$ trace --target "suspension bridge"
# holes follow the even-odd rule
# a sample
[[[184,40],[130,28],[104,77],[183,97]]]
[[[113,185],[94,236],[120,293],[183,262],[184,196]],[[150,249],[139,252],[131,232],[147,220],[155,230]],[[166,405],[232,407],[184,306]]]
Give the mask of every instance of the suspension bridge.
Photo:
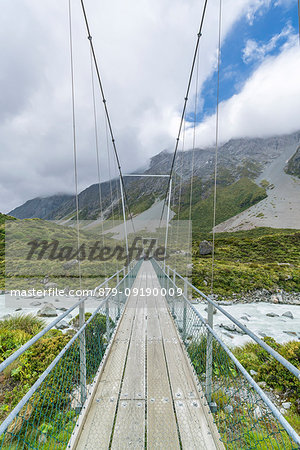
[[[215,307],[248,335],[295,377],[300,378],[300,371],[291,364],[219,305],[203,294],[174,270],[152,259],[147,262],[143,259],[116,273],[102,284],[117,287],[117,295],[109,295],[100,301],[98,306],[0,426],[0,449],[26,448],[121,449],[134,448],[235,449],[299,449],[300,438],[269,398],[221,340],[207,320],[200,315],[187,298],[188,289],[193,289],[194,295],[201,296],[211,307]],[[0,364],[1,373],[33,346],[65,317],[85,302],[83,298]]]
[[[86,297],[81,298],[0,364],[0,373],[11,367],[25,352],[29,352],[49,331],[54,329],[69,314],[79,311],[79,328],[0,425],[0,449],[134,449],[300,449],[300,437],[267,395],[246,370],[214,330],[213,313],[215,308],[282,366],[288,375],[300,380],[300,371],[211,298],[192,285],[188,279],[168,264],[148,255],[131,261],[100,284],[96,289],[110,287],[104,298],[98,299],[98,305],[89,318],[85,314]],[[112,126],[85,7],[81,0],[91,57],[103,102],[108,134],[110,134],[116,164],[119,172],[121,205],[124,222],[124,236],[128,255],[128,218],[135,230]],[[202,14],[172,163],[169,175],[148,175],[166,177],[168,181],[161,214],[161,223],[166,209],[165,256],[169,245],[168,234],[174,167],[185,118],[195,67],[197,71],[195,99],[198,95],[199,46],[207,5],[205,0]],[[80,231],[76,142],[71,4],[69,0],[70,53],[71,67],[74,167],[76,199],[76,219],[79,248],[80,242]],[[218,110],[219,98],[217,99],[213,226],[215,223],[217,172],[218,131]],[[190,301],[191,297],[199,297],[207,303],[208,314],[205,318],[195,309]],[[99,189],[99,206],[102,214],[97,126],[95,133]],[[221,35],[221,4],[220,0],[218,64],[218,97]],[[95,105],[94,77],[92,68],[92,83],[95,125],[97,121]],[[190,216],[191,212],[193,188],[191,183],[190,202]],[[214,252],[213,246],[212,269],[212,289],[213,285]],[[197,105],[195,101],[195,133]]]

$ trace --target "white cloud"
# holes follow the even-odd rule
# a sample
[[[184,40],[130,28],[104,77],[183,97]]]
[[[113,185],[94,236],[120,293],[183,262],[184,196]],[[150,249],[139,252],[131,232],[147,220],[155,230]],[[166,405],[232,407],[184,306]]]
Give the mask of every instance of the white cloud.
[[[0,179],[0,211],[6,211],[34,196],[52,194],[58,192],[74,192],[68,35],[67,0],[15,0],[5,4],[1,11],[0,22],[0,59],[1,63],[0,86],[0,152],[1,156]],[[173,148],[175,140],[203,4],[197,0],[132,0],[131,2],[86,0],[86,5],[120,157],[124,172],[139,167],[151,156],[165,148]],[[94,138],[90,78],[90,58],[87,38],[79,2],[73,2],[74,47],[79,180],[81,189],[98,180],[95,162]],[[217,37],[218,2],[209,2],[200,48],[200,88],[215,69]],[[267,0],[224,0],[222,32],[224,40],[236,22],[243,16],[253,17],[269,5]],[[102,178],[107,180],[108,174],[105,131],[101,100],[97,91]]]
[[[262,63],[245,84],[241,92],[230,99],[220,104],[220,140],[224,142],[232,138],[249,137],[264,137],[294,132],[300,129],[300,86],[299,82],[300,76],[300,50],[297,43],[293,47],[285,48],[277,57],[269,57]],[[207,118],[197,129],[198,146],[214,145],[215,133],[215,115]]]
[[[280,33],[276,34],[266,43],[261,44],[251,39],[247,40],[245,48],[243,50],[243,61],[247,64],[254,61],[259,61],[263,60],[266,55],[274,50],[278,45],[280,41],[284,41],[286,45],[287,44],[294,43],[295,39],[294,30],[292,26],[289,23]]]
[[[252,25],[257,15],[259,16],[263,15],[265,9],[269,8],[271,4],[271,0],[254,0],[254,1],[250,3],[246,14],[249,24]]]

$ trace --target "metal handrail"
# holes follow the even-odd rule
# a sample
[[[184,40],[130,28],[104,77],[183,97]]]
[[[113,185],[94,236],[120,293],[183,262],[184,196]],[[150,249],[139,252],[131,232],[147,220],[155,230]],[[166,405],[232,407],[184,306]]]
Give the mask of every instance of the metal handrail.
[[[5,432],[8,427],[12,422],[28,401],[33,395],[41,385],[45,379],[50,373],[60,360],[66,352],[71,346],[75,341],[82,333],[98,312],[104,305],[110,297],[111,295],[110,293],[107,298],[103,299],[92,315],[90,317],[76,333],[61,351],[50,364],[47,368],[29,390],[1,424],[0,425],[0,436]],[[121,283],[130,276],[131,272],[135,266],[134,266],[116,286],[117,289]],[[107,279],[103,284],[107,283]],[[85,300],[82,298],[81,302]],[[119,270],[115,275],[120,272]],[[12,356],[15,355],[16,351]],[[110,279],[114,277],[112,276]],[[6,362],[7,360],[3,361]]]
[[[0,364],[0,374],[4,370],[14,361],[18,358],[27,350],[34,344],[52,328],[77,307],[88,299],[84,297],[76,303],[66,311],[54,320],[49,324],[42,330],[28,341]],[[124,268],[122,268],[111,276],[93,290],[95,291],[99,289],[116,276],[120,273],[123,272]]]
[[[295,376],[300,380],[300,370],[288,361],[281,355],[275,350],[267,344],[262,340],[254,333],[247,327],[225,310],[191,283],[175,271],[175,270],[168,266],[165,266],[171,271],[199,294],[223,314],[228,318],[236,325],[241,329],[256,342],[288,370]],[[160,268],[173,284],[173,281],[160,265],[159,266]]]
[[[300,446],[300,437],[280,412],[274,404],[251,376],[226,345],[217,334],[206,321],[203,317],[197,310],[188,300],[185,295],[181,294],[186,305],[193,310],[193,311],[203,324],[209,332],[217,341],[219,343],[238,369],[246,379],[265,404],[267,405],[274,416],[283,427],[291,438]],[[172,284],[176,287],[176,285],[173,281],[158,263],[159,262],[155,261],[165,276],[170,280]],[[180,275],[174,270],[167,266],[171,270],[177,274],[183,281],[198,291],[195,287]],[[203,294],[203,295],[214,304],[214,302],[208,297]],[[289,362],[287,361],[283,358],[285,362]]]
[[[41,385],[45,379],[70,347],[94,317],[104,304],[107,301],[104,299],[92,315],[77,332],[66,345],[42,374],[16,406],[7,417],[0,425],[0,437],[8,427],[13,421],[17,415],[22,409],[27,402],[33,395]]]

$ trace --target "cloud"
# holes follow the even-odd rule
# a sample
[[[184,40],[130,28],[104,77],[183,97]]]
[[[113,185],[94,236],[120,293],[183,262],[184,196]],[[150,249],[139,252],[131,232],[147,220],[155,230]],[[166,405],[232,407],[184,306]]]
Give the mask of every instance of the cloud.
[[[257,15],[260,16],[264,15],[265,10],[269,8],[271,4],[271,0],[254,0],[254,1],[250,3],[247,12],[246,16],[248,21],[250,25],[253,25],[255,19]]]
[[[32,197],[63,192],[73,193],[74,189],[69,56],[67,1],[55,0],[15,0],[4,4],[0,18],[0,59],[1,63],[0,84],[1,93],[0,106],[0,152],[1,156],[0,179],[0,211],[7,211]],[[144,164],[147,159],[165,148],[173,149],[203,5],[203,1],[163,0],[104,1],[86,0],[86,5],[122,167],[124,172],[133,170]],[[92,107],[90,61],[89,47],[79,2],[71,2],[73,6],[74,59],[75,69],[76,130],[78,155],[79,185],[80,190],[97,181],[97,177]],[[218,2],[209,2],[201,40],[199,89],[214,72],[216,65]],[[254,17],[267,6],[268,1],[246,0],[226,0],[223,12],[222,41],[228,37],[235,24],[243,17]],[[106,137],[102,103],[97,89],[97,108],[102,180],[108,178]],[[112,164],[112,175],[117,174],[115,164]]]
[[[285,47],[278,56],[269,56],[257,69],[247,81],[241,91],[228,100],[220,103],[220,140],[224,142],[232,138],[249,137],[264,137],[294,132],[300,129],[300,105],[298,100],[300,96],[300,52],[298,42],[293,46]],[[215,115],[212,115],[197,127],[197,144],[201,147],[215,144]]]
[[[247,40],[245,48],[244,47],[242,56],[244,63],[248,64],[254,61],[260,61],[264,59],[264,57],[278,47],[279,42],[285,41],[286,44],[294,43],[295,39],[294,30],[292,26],[289,23],[280,33],[276,34],[266,43],[262,44],[255,41],[251,39]]]

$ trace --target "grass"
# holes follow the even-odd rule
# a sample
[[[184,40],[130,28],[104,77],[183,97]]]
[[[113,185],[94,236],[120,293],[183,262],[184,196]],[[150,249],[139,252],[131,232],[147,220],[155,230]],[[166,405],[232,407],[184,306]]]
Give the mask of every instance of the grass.
[[[230,233],[217,233],[215,239],[215,266],[214,289],[215,293],[224,296],[230,296],[234,293],[243,293],[264,288],[274,293],[278,288],[290,292],[300,292],[300,232],[296,230],[258,228],[253,230]],[[211,240],[212,236],[208,233],[201,233],[193,243],[193,284],[206,293],[210,293],[211,265],[211,255],[201,257],[198,250],[200,241],[204,239]]]
[[[12,317],[0,320],[0,329],[11,330],[20,330],[32,335],[34,335],[41,331],[45,327],[46,323],[44,320],[38,317],[33,314],[19,314]]]
[[[216,225],[228,219],[241,212],[265,198],[267,194],[265,189],[257,185],[248,178],[241,178],[240,180],[228,186],[219,186],[217,190],[216,219]],[[194,199],[194,203],[192,207],[192,215],[193,233],[196,234],[212,230],[213,192],[206,198],[202,199],[199,184],[193,194]],[[187,191],[183,193],[182,204],[179,215],[181,220],[189,219],[189,198],[190,192]]]

